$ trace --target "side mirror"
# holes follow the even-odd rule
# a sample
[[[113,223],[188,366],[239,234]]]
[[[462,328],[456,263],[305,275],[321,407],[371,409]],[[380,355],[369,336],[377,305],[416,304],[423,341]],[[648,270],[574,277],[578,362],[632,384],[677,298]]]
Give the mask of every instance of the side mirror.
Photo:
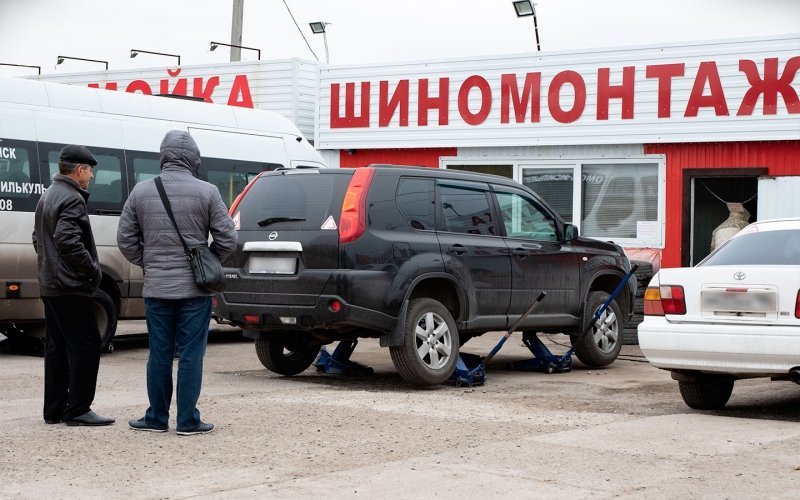
[[[575,239],[579,236],[579,231],[577,227],[572,224],[567,224],[565,227],[565,241],[571,241]]]

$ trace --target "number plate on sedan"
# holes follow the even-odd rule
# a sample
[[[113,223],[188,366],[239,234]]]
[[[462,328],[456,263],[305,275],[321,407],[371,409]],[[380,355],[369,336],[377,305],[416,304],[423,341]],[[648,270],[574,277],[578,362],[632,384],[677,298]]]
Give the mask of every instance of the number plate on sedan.
[[[765,313],[776,312],[777,308],[777,303],[775,291],[760,289],[753,289],[745,290],[737,289],[733,291],[725,289],[712,289],[701,291],[701,302],[703,310],[748,313],[748,312]]]

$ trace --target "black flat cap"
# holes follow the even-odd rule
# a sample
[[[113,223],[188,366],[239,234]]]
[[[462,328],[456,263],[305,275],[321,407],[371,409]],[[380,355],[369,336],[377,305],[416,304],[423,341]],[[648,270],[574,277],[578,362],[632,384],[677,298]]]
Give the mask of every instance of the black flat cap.
[[[59,160],[62,161],[77,164],[86,164],[94,166],[98,163],[92,154],[86,147],[78,145],[67,145],[60,151]]]

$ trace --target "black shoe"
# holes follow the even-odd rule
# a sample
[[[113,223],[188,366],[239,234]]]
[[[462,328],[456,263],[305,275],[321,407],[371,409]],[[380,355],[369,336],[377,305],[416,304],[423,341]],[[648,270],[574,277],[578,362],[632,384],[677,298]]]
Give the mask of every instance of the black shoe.
[[[64,421],[67,426],[100,426],[111,425],[116,421],[112,418],[102,417],[90,410],[84,414]]]
[[[142,431],[157,432],[166,432],[168,429],[168,427],[158,427],[152,426],[146,423],[144,416],[143,418],[137,419],[133,419],[129,421],[129,427],[134,430]]]
[[[45,419],[45,423],[50,425],[62,423],[63,421],[63,419],[59,419]]]
[[[202,422],[194,429],[187,429],[183,430],[179,429],[175,432],[179,435],[185,436],[190,435],[204,434],[212,432],[215,428],[214,424]]]

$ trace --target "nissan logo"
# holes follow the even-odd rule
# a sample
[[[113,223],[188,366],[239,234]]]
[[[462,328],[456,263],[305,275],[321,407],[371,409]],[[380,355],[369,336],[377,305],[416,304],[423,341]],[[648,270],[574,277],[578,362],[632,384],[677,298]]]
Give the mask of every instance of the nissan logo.
[[[278,236],[278,234],[275,230],[268,235],[268,237],[270,241],[275,240]]]
[[[736,280],[742,280],[746,278],[746,274],[743,272],[736,272],[735,274],[734,272],[733,278]]]

